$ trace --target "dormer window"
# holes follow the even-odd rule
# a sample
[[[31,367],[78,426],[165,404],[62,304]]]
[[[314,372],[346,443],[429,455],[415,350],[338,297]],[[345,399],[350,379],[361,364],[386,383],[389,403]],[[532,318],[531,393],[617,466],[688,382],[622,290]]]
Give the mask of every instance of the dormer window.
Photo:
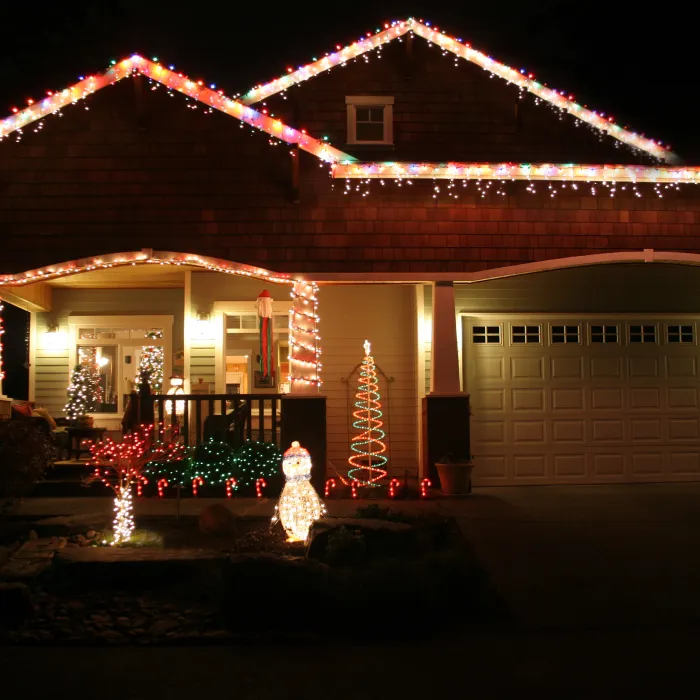
[[[347,144],[360,144],[389,145],[393,144],[393,110],[394,98],[386,96],[346,96],[347,114]]]

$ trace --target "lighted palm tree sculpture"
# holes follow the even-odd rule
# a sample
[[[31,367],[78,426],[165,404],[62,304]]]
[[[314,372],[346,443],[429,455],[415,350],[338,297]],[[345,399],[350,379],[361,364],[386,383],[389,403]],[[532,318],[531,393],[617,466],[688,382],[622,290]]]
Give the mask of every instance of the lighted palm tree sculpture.
[[[380,397],[374,360],[370,353],[370,343],[366,340],[364,344],[365,355],[360,368],[359,386],[356,395],[353,427],[360,432],[352,438],[350,447],[354,453],[348,460],[351,468],[348,472],[348,477],[366,486],[379,486],[378,482],[389,474],[384,468],[388,460],[385,454],[387,448],[383,440],[386,434],[382,428],[383,424]]]

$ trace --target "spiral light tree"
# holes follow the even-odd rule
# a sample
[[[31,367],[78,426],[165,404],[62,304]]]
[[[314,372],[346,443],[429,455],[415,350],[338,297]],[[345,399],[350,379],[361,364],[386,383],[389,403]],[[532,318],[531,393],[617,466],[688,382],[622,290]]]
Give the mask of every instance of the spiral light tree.
[[[378,482],[389,474],[384,468],[388,460],[385,454],[387,448],[383,440],[386,435],[383,426],[381,406],[374,360],[370,353],[371,347],[367,339],[364,343],[365,354],[360,370],[359,386],[356,395],[353,428],[359,431],[352,439],[350,447],[354,453],[349,459],[350,468],[347,476],[365,486],[379,486]]]
[[[99,481],[109,486],[115,493],[114,505],[113,538],[110,545],[118,545],[128,543],[131,538],[134,528],[132,486],[144,478],[143,472],[147,465],[157,462],[172,462],[184,459],[186,448],[179,444],[153,444],[151,436],[154,427],[141,425],[140,430],[125,435],[121,443],[116,443],[110,437],[92,446],[89,466],[94,467],[94,473],[87,479],[87,483]]]

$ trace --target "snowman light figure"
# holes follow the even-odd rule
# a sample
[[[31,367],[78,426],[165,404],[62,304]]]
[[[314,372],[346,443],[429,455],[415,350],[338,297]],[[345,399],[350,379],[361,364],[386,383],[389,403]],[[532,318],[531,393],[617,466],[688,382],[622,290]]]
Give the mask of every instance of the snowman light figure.
[[[312,523],[326,514],[326,508],[310,482],[312,464],[308,451],[301,446],[296,440],[283,455],[283,470],[285,477],[285,484],[271,522],[275,523],[279,520],[287,533],[288,541],[306,541]]]

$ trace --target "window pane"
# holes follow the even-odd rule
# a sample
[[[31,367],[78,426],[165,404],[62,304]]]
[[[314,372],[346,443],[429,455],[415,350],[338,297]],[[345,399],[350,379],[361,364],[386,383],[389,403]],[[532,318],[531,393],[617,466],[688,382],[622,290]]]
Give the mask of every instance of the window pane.
[[[95,328],[80,328],[78,336],[80,340],[86,340],[95,339]]]
[[[383,123],[359,122],[356,123],[356,140],[361,141],[384,141],[384,128]]]
[[[241,328],[249,330],[254,330],[258,328],[258,317],[254,314],[249,314],[245,315],[242,315],[241,319],[242,323]]]
[[[355,111],[356,115],[356,119],[358,122],[363,121],[365,122],[370,120],[370,111],[369,107],[356,107]]]
[[[118,346],[109,345],[107,346],[78,346],[77,351],[78,364],[90,370],[90,379],[85,394],[87,400],[86,405],[86,413],[116,413],[118,389],[117,384],[117,367]]]
[[[375,122],[379,122],[383,123],[384,117],[384,107],[372,107],[369,111],[369,121]]]
[[[241,319],[240,315],[228,315],[226,318],[226,327],[229,329],[241,329]]]

